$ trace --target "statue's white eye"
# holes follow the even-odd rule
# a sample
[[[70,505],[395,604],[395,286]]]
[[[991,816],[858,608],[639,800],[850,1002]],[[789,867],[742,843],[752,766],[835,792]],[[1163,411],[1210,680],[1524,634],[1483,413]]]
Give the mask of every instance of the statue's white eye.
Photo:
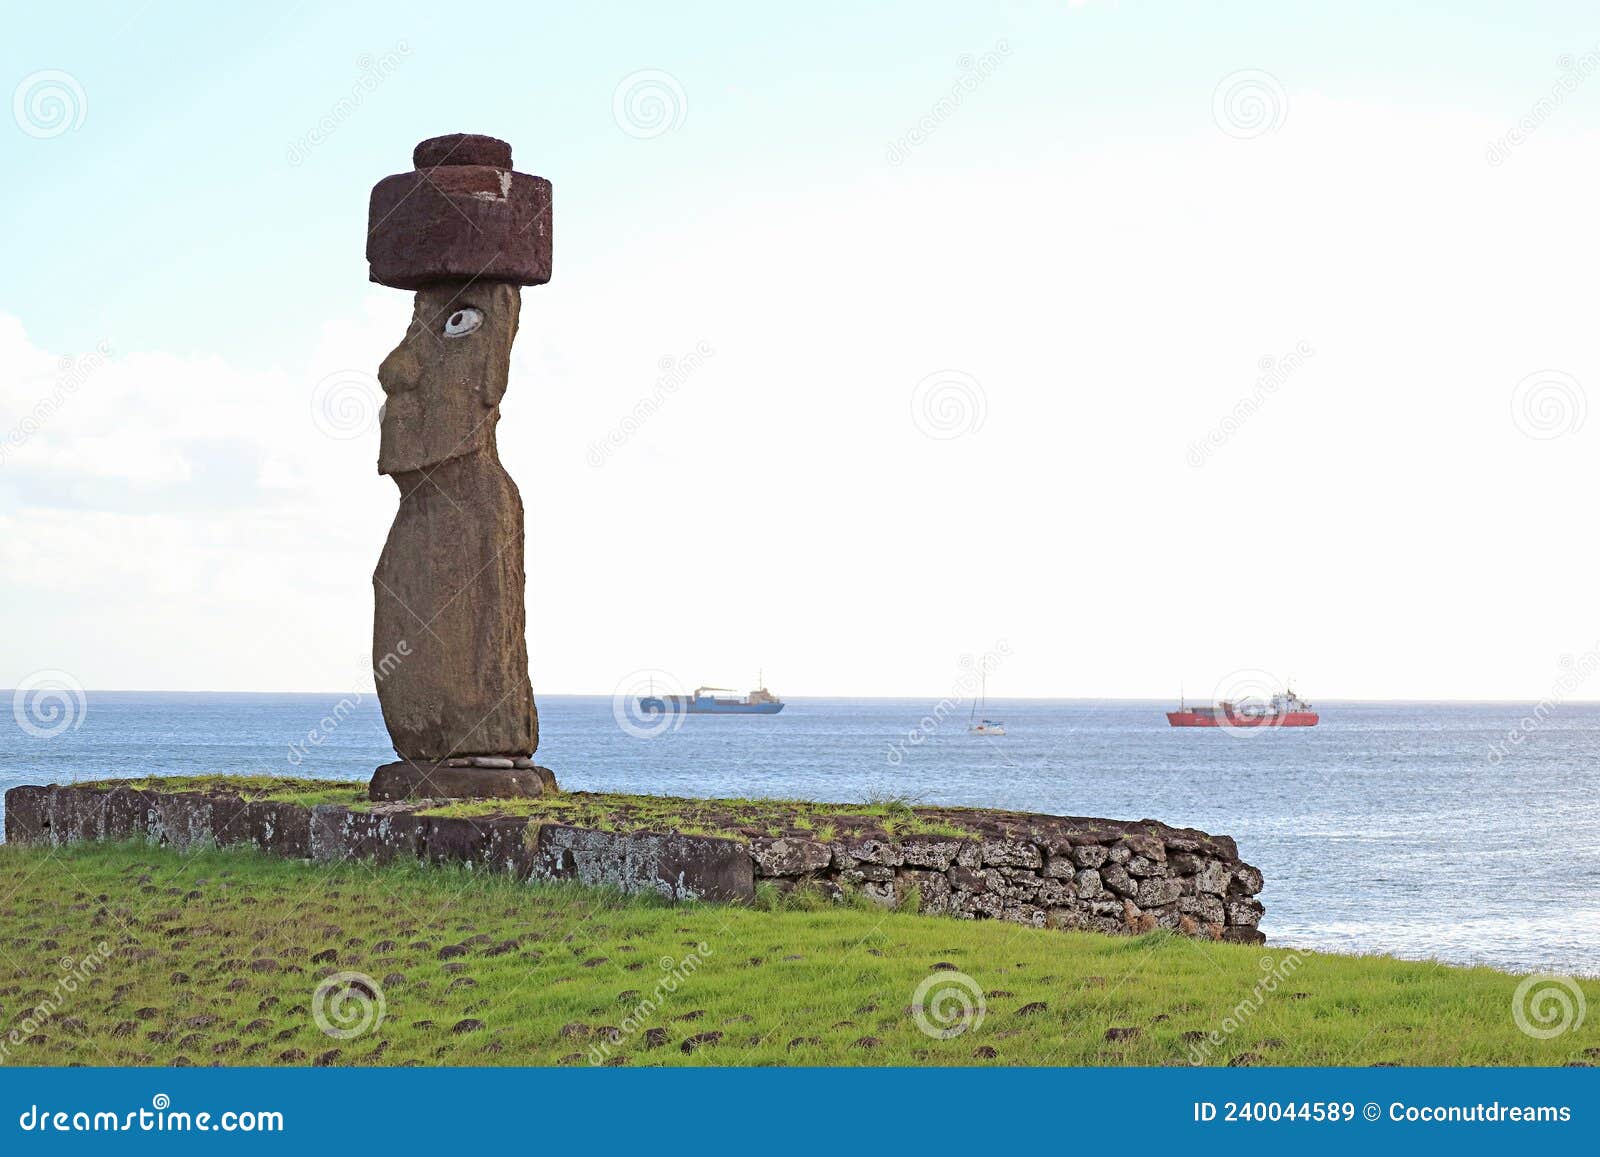
[[[464,308],[451,313],[445,323],[443,334],[448,337],[458,337],[467,335],[475,331],[482,325],[483,314],[475,308]]]

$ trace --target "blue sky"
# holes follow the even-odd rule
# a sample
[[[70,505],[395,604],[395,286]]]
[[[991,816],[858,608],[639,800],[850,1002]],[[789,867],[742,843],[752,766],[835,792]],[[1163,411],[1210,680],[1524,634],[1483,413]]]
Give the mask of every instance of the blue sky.
[[[519,168],[555,182],[554,280],[527,293],[500,446],[530,505],[530,650],[540,691],[607,692],[640,668],[737,686],[761,668],[785,694],[944,693],[967,656],[1009,644],[991,694],[1162,695],[1184,682],[1197,697],[1232,670],[1292,672],[1310,697],[1542,697],[1568,657],[1596,647],[1591,548],[1570,529],[1588,518],[1600,421],[1584,422],[1595,382],[1592,194],[1600,167],[1600,13],[1583,4],[1012,3],[219,6],[31,6],[0,45],[0,91],[13,92],[13,117],[0,120],[0,408],[0,628],[8,642],[0,685],[52,668],[99,688],[345,689],[360,666],[371,618],[369,575],[395,506],[391,484],[373,474],[374,428],[329,429],[328,390],[376,391],[370,373],[404,330],[408,295],[368,284],[363,254],[367,192],[429,135],[472,130],[509,139]],[[669,97],[672,123],[654,135],[618,120],[618,90],[642,73]],[[15,102],[47,73],[67,74],[72,126],[56,133]],[[1260,132],[1218,113],[1218,94],[1238,76],[1271,107]],[[1579,66],[1584,73],[1494,165],[1485,155]],[[759,594],[753,615],[650,610],[712,606],[721,593]],[[960,105],[891,163],[891,148],[958,91]],[[37,432],[23,424],[66,378],[72,394]],[[936,386],[956,407],[954,431],[920,406]],[[692,361],[693,373],[664,387],[661,366]],[[1000,53],[979,84],[962,89],[977,60]]]
[[[474,4],[469,11],[441,4],[220,5],[155,1],[140,4],[30,6],[22,31],[0,46],[0,76],[62,68],[81,82],[88,111],[81,129],[50,140],[0,135],[0,211],[15,228],[0,275],[0,307],[30,315],[30,332],[50,345],[134,344],[156,332],[174,349],[187,337],[257,363],[295,357],[297,337],[343,303],[361,274],[365,193],[376,177],[407,167],[411,144],[438,131],[482,131],[512,140],[518,165],[554,179],[558,188],[560,268],[567,272],[594,252],[626,244],[631,230],[686,214],[703,215],[794,183],[830,185],[881,171],[884,148],[948,86],[956,57],[1005,40],[1015,49],[1005,78],[915,158],[911,171],[1068,154],[1108,138],[1179,133],[1204,123],[1217,76],[1267,60],[1284,83],[1373,100],[1423,100],[1507,116],[1549,83],[1555,57],[1592,48],[1600,24],[1582,4],[1007,3],[991,4]],[[623,76],[644,68],[672,72],[686,94],[687,118],[669,138],[636,142],[612,123],[612,89]],[[361,56],[380,57],[409,45],[398,69],[297,168],[285,152],[357,85]],[[1566,115],[1592,118],[1600,108],[1600,91],[1578,93]],[[983,222],[962,219],[950,243],[976,244]],[[751,278],[781,276],[755,260]]]

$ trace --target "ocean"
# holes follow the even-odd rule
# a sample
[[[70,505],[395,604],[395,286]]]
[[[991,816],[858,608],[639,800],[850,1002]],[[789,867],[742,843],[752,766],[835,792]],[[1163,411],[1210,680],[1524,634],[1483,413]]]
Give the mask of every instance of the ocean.
[[[781,797],[845,801],[892,795],[920,803],[972,805],[1123,819],[1150,818],[1236,837],[1243,857],[1266,874],[1264,929],[1271,944],[1569,974],[1600,975],[1600,704],[1565,703],[1535,714],[1531,703],[1318,703],[1324,722],[1314,729],[1246,732],[1168,728],[1159,702],[990,700],[986,714],[1006,722],[1004,738],[968,735],[964,708],[942,712],[932,700],[793,700],[779,716],[680,716],[681,726],[645,736],[634,719],[621,726],[607,697],[545,696],[539,699],[542,741],[538,756],[568,790]],[[146,774],[259,773],[364,780],[392,755],[373,695],[90,692],[54,716],[23,714],[0,729],[0,786]]]

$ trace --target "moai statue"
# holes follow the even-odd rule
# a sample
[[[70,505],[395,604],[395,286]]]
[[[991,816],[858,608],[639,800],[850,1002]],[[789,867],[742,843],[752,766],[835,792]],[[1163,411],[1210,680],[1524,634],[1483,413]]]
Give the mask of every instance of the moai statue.
[[[491,137],[458,134],[424,141],[415,148],[413,172],[386,177],[371,192],[367,246],[371,281],[416,292],[413,318],[404,340],[383,362],[377,374],[385,396],[378,469],[396,482],[401,502],[374,575],[375,617],[373,656],[383,717],[400,760],[378,768],[369,787],[372,799],[533,796],[556,790],[554,774],[533,764],[539,730],[525,644],[524,512],[518,490],[497,457],[496,428],[519,318],[522,286],[544,284],[551,276],[551,184],[545,179],[513,171],[510,145]]]

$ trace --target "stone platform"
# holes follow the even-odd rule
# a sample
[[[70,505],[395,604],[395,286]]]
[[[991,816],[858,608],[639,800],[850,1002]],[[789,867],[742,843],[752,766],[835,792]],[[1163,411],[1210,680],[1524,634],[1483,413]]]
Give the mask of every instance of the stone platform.
[[[495,762],[507,764],[504,768],[480,766],[457,760],[431,762],[397,761],[378,766],[369,786],[369,797],[376,801],[398,801],[439,798],[460,799],[535,798],[559,790],[552,770],[530,764],[525,768],[512,767],[509,758]]]
[[[783,890],[808,886],[836,896],[851,890],[886,908],[915,905],[924,913],[1117,934],[1167,929],[1190,936],[1260,944],[1262,873],[1239,859],[1233,839],[1145,820],[1133,822],[953,808],[915,809],[918,821],[965,834],[894,836],[865,815],[833,816],[830,839],[789,829],[779,836],[738,830],[740,806],[730,805],[727,836],[634,829],[621,808],[608,830],[547,821],[535,809],[523,814],[431,815],[444,801],[379,803],[364,807],[247,798],[226,790],[176,791],[103,785],[22,786],[6,792],[5,834],[7,841],[61,846],[77,840],[139,838],[180,849],[207,846],[245,846],[276,855],[322,862],[420,860],[506,873],[520,880],[568,880],[685,900],[752,902],[759,884]],[[680,801],[712,814],[720,801]]]

